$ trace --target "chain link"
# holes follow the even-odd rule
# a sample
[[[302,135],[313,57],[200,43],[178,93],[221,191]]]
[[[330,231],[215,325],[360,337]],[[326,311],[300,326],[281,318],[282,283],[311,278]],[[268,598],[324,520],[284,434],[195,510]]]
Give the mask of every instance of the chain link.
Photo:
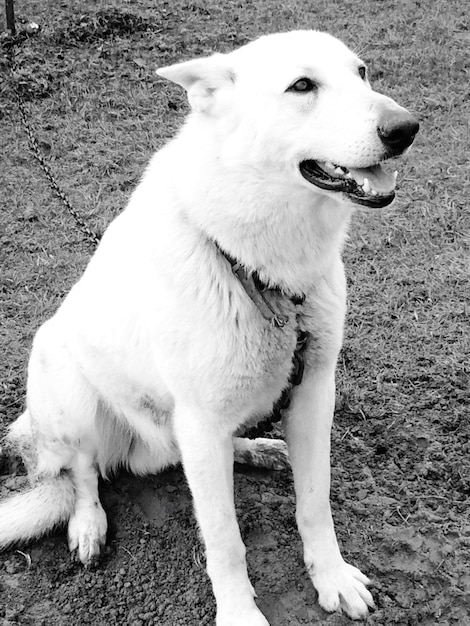
[[[85,221],[81,215],[73,206],[65,193],[56,181],[44,156],[29,122],[23,97],[15,76],[15,69],[17,65],[15,57],[15,46],[25,39],[18,36],[16,37],[11,37],[4,46],[6,50],[6,57],[12,80],[13,88],[15,95],[22,125],[27,135],[30,148],[34,157],[38,162],[52,189],[63,204],[69,213],[74,219],[78,226],[89,241],[95,246],[99,244],[101,236],[92,230]]]

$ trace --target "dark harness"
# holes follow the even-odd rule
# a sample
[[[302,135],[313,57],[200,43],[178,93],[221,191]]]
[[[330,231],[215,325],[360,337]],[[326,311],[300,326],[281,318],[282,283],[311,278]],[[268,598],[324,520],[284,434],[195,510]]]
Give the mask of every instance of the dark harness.
[[[229,263],[233,273],[239,281],[247,294],[263,316],[267,320],[276,328],[283,328],[288,322],[288,318],[278,315],[265,295],[269,291],[279,294],[288,299],[296,306],[301,306],[305,300],[305,294],[289,296],[279,287],[269,287],[261,280],[257,271],[250,271],[218,246],[221,253]],[[292,368],[287,385],[282,392],[279,398],[274,404],[271,414],[265,418],[252,428],[243,429],[242,433],[244,437],[253,438],[259,437],[264,433],[272,431],[273,425],[281,420],[282,416],[281,412],[289,407],[291,400],[291,395],[293,387],[298,385],[302,382],[304,370],[304,354],[310,338],[310,333],[296,326],[297,341],[292,358]]]

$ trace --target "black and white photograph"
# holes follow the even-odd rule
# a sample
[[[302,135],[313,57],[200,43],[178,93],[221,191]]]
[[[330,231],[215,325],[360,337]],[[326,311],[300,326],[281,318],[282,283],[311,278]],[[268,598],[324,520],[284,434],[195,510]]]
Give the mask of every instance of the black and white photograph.
[[[0,18],[0,626],[349,626],[469,626],[470,620],[470,18],[466,4],[451,0],[214,1],[208,0],[4,0]]]

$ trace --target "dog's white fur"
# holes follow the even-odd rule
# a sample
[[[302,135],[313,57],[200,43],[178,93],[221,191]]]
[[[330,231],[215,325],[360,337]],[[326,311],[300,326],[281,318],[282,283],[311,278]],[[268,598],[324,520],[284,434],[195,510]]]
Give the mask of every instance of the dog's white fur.
[[[24,454],[33,483],[31,491],[0,504],[0,547],[39,535],[58,522],[68,520],[69,545],[86,565],[97,555],[105,539],[107,522],[97,494],[98,472],[105,476],[121,465],[138,474],[150,473],[182,461],[207,551],[207,566],[217,603],[217,626],[259,626],[268,624],[254,602],[254,592],[247,575],[245,552],[235,516],[232,490],[234,449],[243,456],[248,447],[256,458],[258,443],[232,439],[238,427],[268,414],[288,379],[296,336],[296,320],[314,336],[307,351],[304,381],[295,391],[284,421],[297,498],[297,522],[304,546],[305,562],[322,606],[329,611],[341,608],[354,618],[364,617],[373,603],[366,576],[342,559],[335,535],[329,502],[330,472],[330,433],[335,397],[334,370],[342,339],[346,294],[341,252],[353,206],[340,194],[320,190],[301,177],[297,164],[304,159],[331,161],[351,167],[367,167],[384,159],[384,148],[377,134],[377,120],[384,110],[399,110],[397,103],[377,93],[358,75],[359,58],[334,37],[311,30],[266,36],[227,55],[218,55],[161,69],[158,73],[186,88],[193,111],[179,135],[155,155],[127,208],[109,227],[87,268],[54,317],[42,325],[35,338],[29,366],[27,410],[11,427],[8,440]],[[233,274],[218,246],[260,273],[262,279],[290,294],[307,294],[300,313],[288,298],[274,297],[274,306],[290,319],[285,328],[275,328],[265,320]],[[292,81],[311,74],[319,84],[318,94],[300,94],[285,91]]]

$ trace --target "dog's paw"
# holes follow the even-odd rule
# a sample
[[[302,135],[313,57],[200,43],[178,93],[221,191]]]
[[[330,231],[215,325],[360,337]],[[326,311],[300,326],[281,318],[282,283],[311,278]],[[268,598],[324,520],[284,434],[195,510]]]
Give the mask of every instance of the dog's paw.
[[[254,605],[252,609],[233,612],[226,614],[224,614],[219,611],[217,612],[216,621],[216,626],[269,626],[269,623],[259,609]]]
[[[96,507],[88,507],[76,510],[70,519],[68,527],[68,543],[70,551],[76,554],[79,560],[87,567],[95,565],[99,557],[101,546],[105,544],[106,539],[107,523],[106,515],[99,502]]]
[[[313,566],[308,568],[313,583],[318,593],[318,601],[321,607],[329,612],[341,610],[353,619],[362,619],[368,616],[369,608],[376,608],[370,591],[366,588],[371,582],[359,569],[342,561],[333,566],[317,572]]]
[[[234,458],[236,462],[256,467],[277,470],[282,470],[290,467],[287,445],[283,440],[263,438],[257,438],[253,440],[240,438],[234,439]]]

